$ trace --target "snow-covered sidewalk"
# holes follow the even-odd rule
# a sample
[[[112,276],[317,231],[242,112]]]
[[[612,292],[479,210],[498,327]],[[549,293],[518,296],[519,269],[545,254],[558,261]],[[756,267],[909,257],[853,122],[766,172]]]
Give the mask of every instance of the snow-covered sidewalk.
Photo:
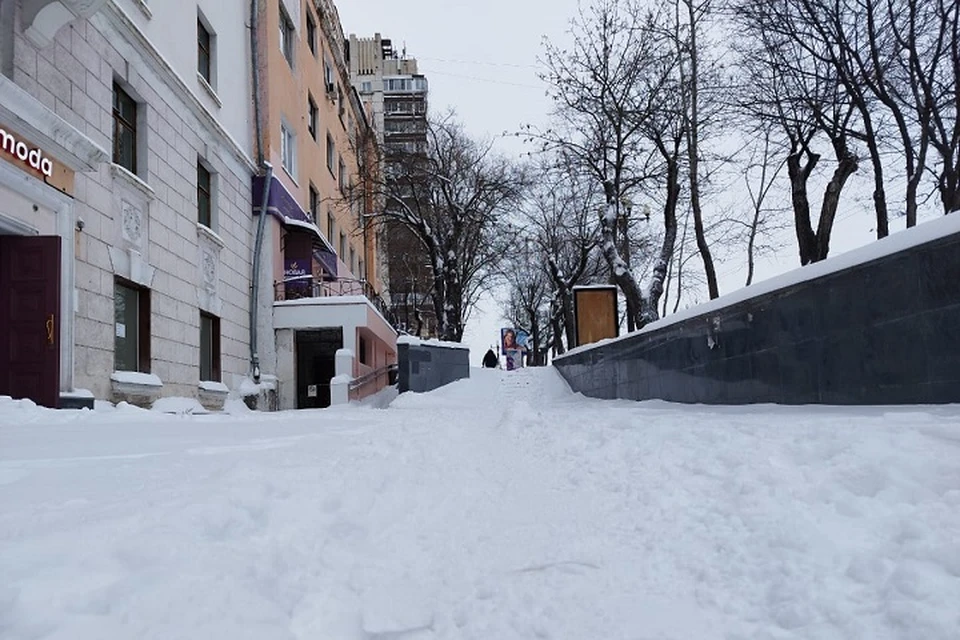
[[[279,414],[167,415],[128,408],[93,412],[52,412],[9,400],[0,401],[0,638],[102,639],[191,638],[323,639],[546,638],[578,639],[847,638],[957,639],[960,628],[960,407],[877,408],[687,407],[657,403],[603,402],[572,395],[552,370],[478,371],[472,377],[429,394],[403,394],[384,410],[355,407]]]

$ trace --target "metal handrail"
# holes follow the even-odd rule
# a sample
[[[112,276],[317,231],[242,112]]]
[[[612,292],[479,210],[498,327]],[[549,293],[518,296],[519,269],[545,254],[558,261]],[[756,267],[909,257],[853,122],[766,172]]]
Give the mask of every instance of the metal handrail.
[[[389,382],[391,372],[398,372],[398,364],[390,364],[367,373],[352,380],[348,386],[349,396],[351,400],[357,400],[361,398],[360,390],[371,383],[379,381],[382,377],[386,376]]]

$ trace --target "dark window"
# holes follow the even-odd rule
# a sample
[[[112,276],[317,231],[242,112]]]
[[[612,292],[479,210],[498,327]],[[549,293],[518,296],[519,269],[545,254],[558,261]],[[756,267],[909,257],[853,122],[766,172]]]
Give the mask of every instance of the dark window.
[[[319,194],[312,184],[309,187],[309,209],[312,219],[315,224],[319,224]]]
[[[115,370],[150,373],[150,291],[125,281],[116,279],[115,287]]]
[[[308,94],[308,129],[311,136],[315,141],[317,139],[318,108],[311,94]]]
[[[211,34],[198,18],[197,23],[198,45],[198,71],[205,80],[212,85],[211,65],[212,57]]]
[[[368,346],[365,337],[361,336],[359,338],[359,343],[358,347],[359,351],[359,360],[361,364],[369,364],[368,350]]]
[[[197,185],[198,207],[198,222],[208,228],[212,228],[211,183],[211,174],[198,159],[197,166]]]
[[[220,354],[220,318],[201,311],[200,316],[200,381],[221,381]]]
[[[113,134],[114,139],[113,162],[136,174],[137,170],[137,102],[118,85],[114,82],[113,91],[114,95],[113,108],[114,129]]]
[[[282,6],[280,8],[280,22],[279,26],[280,36],[280,46],[284,56],[291,68],[294,66],[295,30],[292,22],[286,13]]]
[[[335,237],[335,222],[334,217],[332,211],[328,211],[327,226],[327,238],[332,247]]]
[[[336,153],[334,141],[328,132],[326,140],[326,153],[327,167],[331,174],[335,176],[336,164],[335,166],[336,158]]]
[[[316,56],[316,24],[310,12],[307,10],[306,23],[306,35],[309,47],[311,52]]]

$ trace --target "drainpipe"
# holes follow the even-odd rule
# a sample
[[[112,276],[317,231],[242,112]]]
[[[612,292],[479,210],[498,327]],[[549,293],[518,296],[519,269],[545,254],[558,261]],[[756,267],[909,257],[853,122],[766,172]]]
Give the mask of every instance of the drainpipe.
[[[252,81],[257,163],[264,175],[264,185],[252,259],[250,313],[249,311],[251,367],[252,376],[255,383],[259,383],[261,374],[258,347],[258,314],[260,287],[260,274],[263,239],[273,173],[273,166],[265,160],[262,126],[262,113],[259,72],[259,31],[258,0],[250,0],[250,37],[252,64]]]

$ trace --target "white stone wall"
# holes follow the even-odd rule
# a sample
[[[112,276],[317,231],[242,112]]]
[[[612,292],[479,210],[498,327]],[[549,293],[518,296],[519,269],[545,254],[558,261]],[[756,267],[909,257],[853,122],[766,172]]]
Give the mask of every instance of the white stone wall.
[[[206,108],[214,113],[225,129],[241,148],[253,152],[253,114],[250,66],[250,52],[249,31],[246,26],[249,21],[249,2],[226,2],[222,0],[154,0],[145,4],[142,0],[117,0],[117,3],[145,35]],[[213,34],[212,85],[208,88],[198,75],[196,28],[198,13]],[[183,37],[170,37],[181,33]]]
[[[137,178],[107,164],[95,173],[76,175],[75,214],[85,222],[76,242],[76,321],[75,386],[92,390],[98,398],[109,398],[114,359],[114,277],[118,275],[151,288],[151,369],[164,383],[163,395],[196,397],[199,378],[199,315],[201,308],[220,317],[222,381],[233,388],[249,371],[249,284],[254,226],[250,198],[252,167],[248,148],[239,145],[242,116],[225,124],[205,95],[198,95],[195,75],[183,78],[138,26],[146,15],[132,19],[139,0],[107,2],[107,6],[89,20],[76,21],[60,31],[50,46],[38,49],[23,36],[19,24],[15,25],[14,81],[106,149],[112,149],[112,85],[115,79],[123,83],[140,103],[140,158]],[[196,164],[199,155],[215,172],[213,234],[197,228]],[[156,33],[169,40],[168,47],[196,52],[195,4],[179,28]],[[219,81],[237,91],[226,75],[249,78],[249,63],[238,55],[219,68]],[[228,28],[246,32],[239,17]],[[226,126],[238,130],[233,136]]]

